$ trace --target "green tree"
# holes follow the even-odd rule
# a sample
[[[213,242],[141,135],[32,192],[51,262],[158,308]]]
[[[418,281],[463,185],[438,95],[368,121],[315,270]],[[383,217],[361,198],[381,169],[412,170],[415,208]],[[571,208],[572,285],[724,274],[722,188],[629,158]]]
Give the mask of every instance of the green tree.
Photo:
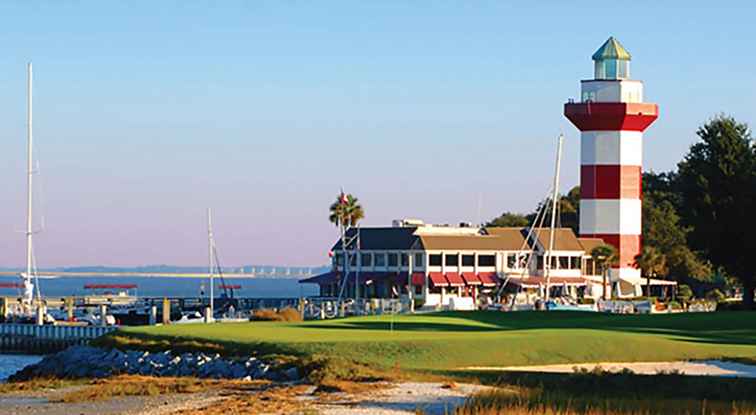
[[[688,239],[692,247],[702,251],[705,256],[714,263],[723,266],[726,271],[740,280],[744,289],[744,304],[749,308],[753,307],[754,291],[756,284],[756,262],[752,257],[752,247],[749,243],[756,229],[754,216],[756,211],[756,148],[747,124],[739,123],[731,116],[719,115],[696,131],[701,141],[692,145],[684,160],[678,164],[679,172],[678,184],[681,196],[681,214],[684,224],[692,227]]]
[[[526,216],[518,213],[508,212],[504,212],[503,214],[487,223],[485,226],[488,227],[524,227],[529,225],[529,222]]]
[[[337,196],[337,200],[331,204],[330,209],[329,221],[337,226],[342,225],[346,227],[356,226],[360,220],[364,219],[364,211],[357,198],[350,194],[345,195],[342,193]]]
[[[646,245],[642,248],[641,253],[635,257],[635,266],[640,269],[642,274],[646,276],[647,280],[647,294],[650,298],[651,278],[659,276],[662,277],[666,275],[668,271],[667,266],[667,260],[666,256],[653,246]]]
[[[569,227],[577,234],[579,234],[579,216],[580,194],[580,186],[575,186],[565,195],[559,195],[559,201],[557,207],[559,214],[557,218],[557,227]],[[544,203],[550,203],[548,199],[537,206],[536,211],[526,216],[527,223],[532,223],[535,219],[537,211],[540,210]],[[544,224],[549,224],[551,216],[549,204],[549,212],[544,219]]]
[[[607,295],[608,273],[611,265],[617,263],[619,259],[618,252],[614,246],[604,244],[606,245],[599,245],[592,249],[590,254],[598,269],[600,269],[603,277],[602,282],[602,299],[607,300]]]
[[[678,281],[683,281],[688,277],[699,280],[704,280],[711,277],[712,271],[708,263],[690,249],[687,244],[687,237],[691,230],[690,226],[683,226],[680,222],[680,217],[674,202],[679,199],[679,194],[675,193],[673,185],[668,178],[675,176],[666,172],[659,175],[652,173],[647,173],[643,175],[644,189],[644,197],[642,209],[642,229],[644,246],[649,246],[658,250],[665,258],[671,277]]]

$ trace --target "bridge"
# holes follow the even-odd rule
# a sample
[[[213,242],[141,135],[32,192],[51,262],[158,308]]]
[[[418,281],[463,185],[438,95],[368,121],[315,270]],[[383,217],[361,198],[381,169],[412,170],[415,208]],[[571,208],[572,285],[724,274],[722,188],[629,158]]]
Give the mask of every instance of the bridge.
[[[95,272],[55,271],[40,271],[36,273],[40,277],[156,277],[179,278],[209,278],[209,273],[157,272],[146,272],[110,271]],[[286,267],[288,268],[279,268],[257,269],[253,268],[248,271],[238,272],[223,272],[223,278],[306,278],[312,276],[315,272],[313,268]],[[0,276],[17,276],[19,271],[0,271]]]

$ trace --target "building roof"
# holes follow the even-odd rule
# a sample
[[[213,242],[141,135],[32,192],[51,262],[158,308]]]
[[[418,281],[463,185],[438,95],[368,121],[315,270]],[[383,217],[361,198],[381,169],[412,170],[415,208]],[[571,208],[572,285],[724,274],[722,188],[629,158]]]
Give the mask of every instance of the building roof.
[[[571,228],[555,228],[554,246],[553,247],[554,251],[585,251],[575,234]],[[533,231],[538,234],[538,242],[544,250],[549,250],[551,230],[547,228],[540,228],[540,232],[537,228]]]
[[[629,52],[613,37],[609,37],[609,38],[592,56],[593,61],[612,59],[627,60],[631,60],[631,56]]]
[[[582,238],[578,238],[579,243],[583,246],[584,250],[587,255],[590,255],[591,251],[595,248],[606,244],[604,240],[600,238],[584,238],[580,237]]]
[[[497,235],[421,235],[419,236],[422,247],[426,250],[477,250],[500,251],[518,251],[526,248],[524,245],[524,239],[519,231],[517,234]]]
[[[360,249],[371,250],[410,250],[418,239],[414,234],[416,227],[376,227],[374,228],[360,228],[359,233]],[[358,239],[354,237],[359,229],[353,228],[347,231],[348,248],[353,250]],[[341,238],[331,247],[334,252],[342,249]]]

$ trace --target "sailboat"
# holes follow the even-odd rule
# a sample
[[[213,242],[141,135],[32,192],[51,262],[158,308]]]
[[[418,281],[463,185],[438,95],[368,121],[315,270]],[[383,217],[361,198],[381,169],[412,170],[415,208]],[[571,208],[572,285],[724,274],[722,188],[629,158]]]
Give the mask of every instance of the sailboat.
[[[31,312],[35,295],[35,283],[34,276],[36,273],[34,268],[33,253],[33,177],[34,173],[33,164],[33,131],[32,126],[33,122],[32,113],[32,65],[30,62],[27,67],[27,207],[26,228],[25,232],[26,238],[26,270],[20,274],[22,289],[22,304],[25,311]]]

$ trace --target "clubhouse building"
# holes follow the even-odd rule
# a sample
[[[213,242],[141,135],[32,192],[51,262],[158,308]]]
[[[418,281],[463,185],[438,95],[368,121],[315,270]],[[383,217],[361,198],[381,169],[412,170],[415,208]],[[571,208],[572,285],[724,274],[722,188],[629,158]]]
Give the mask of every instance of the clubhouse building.
[[[553,295],[583,296],[597,299],[603,294],[601,270],[597,269],[590,255],[591,249],[605,242],[598,238],[577,238],[571,228],[559,228],[555,230],[553,250],[549,251],[551,237],[549,228],[537,229],[529,234],[528,228],[484,228],[465,226],[431,225],[415,220],[397,220],[392,227],[350,229],[344,237],[345,247],[340,239],[331,247],[332,270],[300,282],[318,284],[321,297],[369,298],[400,298],[409,294],[417,303],[427,307],[447,307],[457,309],[473,309],[493,299],[500,290],[531,298],[544,295],[549,273],[549,286]],[[633,297],[641,294],[641,281],[632,282],[619,280],[607,283],[607,290],[614,290],[615,296]],[[547,259],[551,261],[550,271],[545,267]]]

